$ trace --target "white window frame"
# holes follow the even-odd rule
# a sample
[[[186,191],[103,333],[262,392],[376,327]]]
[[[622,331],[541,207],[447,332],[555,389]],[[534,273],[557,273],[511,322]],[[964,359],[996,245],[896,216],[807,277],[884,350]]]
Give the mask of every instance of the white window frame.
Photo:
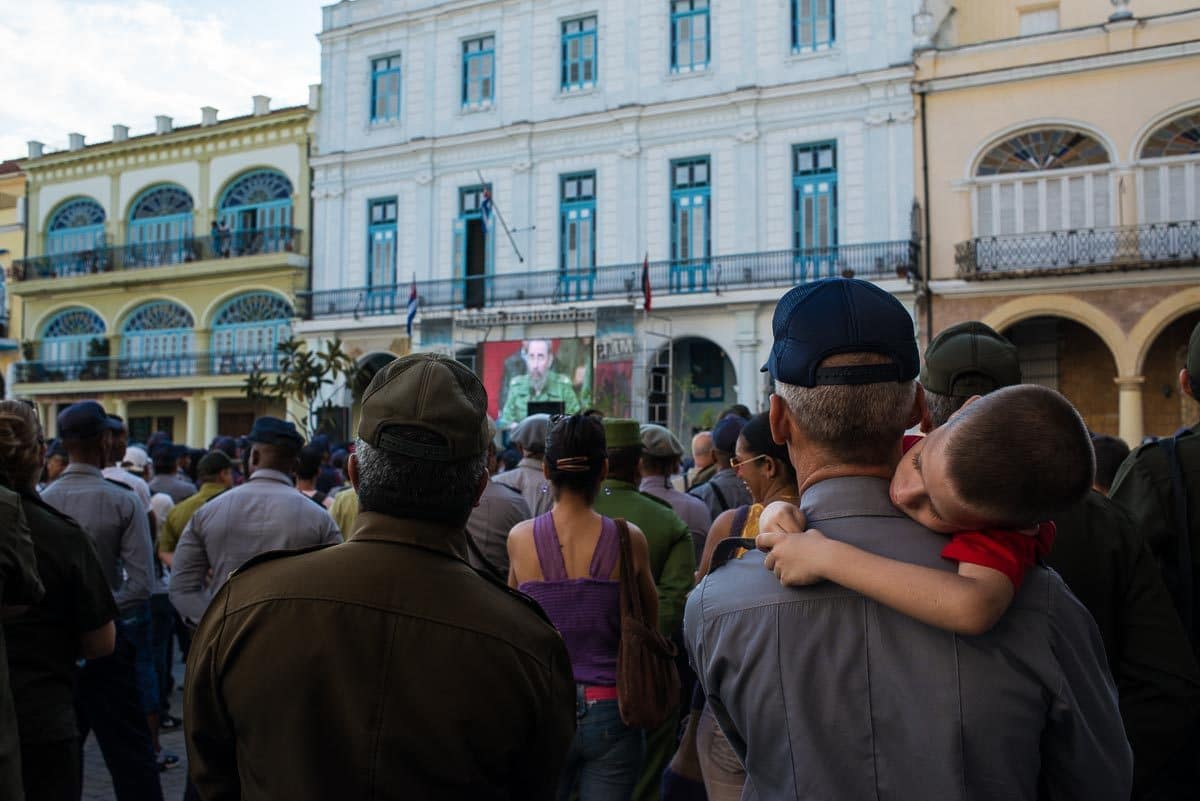
[[[972,229],[974,237],[1047,232],[1053,230],[1078,230],[1066,224],[1070,217],[1070,196],[1065,184],[1070,178],[1084,177],[1086,181],[1085,198],[1085,224],[1079,228],[1106,228],[1116,225],[1115,178],[1114,167],[1110,164],[1100,168],[1092,166],[1024,173],[1014,173],[974,178],[971,185]],[[1064,189],[1061,193],[1063,228],[1047,228],[1046,183],[1055,180],[1064,181]],[[1014,185],[1015,198],[1015,230],[1000,235],[1000,208],[999,197],[1001,185]],[[1025,229],[1023,208],[1025,185],[1029,183],[1037,183],[1038,227],[1032,230]],[[1095,184],[1097,180],[1107,182],[1108,200],[1108,219],[1097,220],[1095,208]],[[991,220],[990,233],[981,233],[979,205],[979,193],[985,191],[992,193]]]

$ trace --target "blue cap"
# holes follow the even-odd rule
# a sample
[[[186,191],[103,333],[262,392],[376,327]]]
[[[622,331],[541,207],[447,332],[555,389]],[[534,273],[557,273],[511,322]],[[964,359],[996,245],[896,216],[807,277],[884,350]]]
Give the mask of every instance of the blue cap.
[[[829,278],[795,287],[778,302],[773,319],[774,342],[770,356],[762,370],[783,383],[800,386],[863,384],[907,381],[917,378],[920,362],[913,319],[899,300],[873,283],[857,279]],[[875,353],[891,358],[890,364],[829,367],[817,368],[827,357],[847,353]]]
[[[735,452],[736,442],[747,421],[736,415],[729,415],[719,421],[712,430],[713,447],[717,450],[730,455]]]
[[[274,417],[264,416],[255,420],[248,438],[251,442],[269,445],[288,447],[298,450],[304,446],[304,440],[297,430],[293,423]]]
[[[124,428],[121,423],[110,418],[100,403],[93,401],[84,401],[70,405],[59,413],[57,420],[59,436],[65,440],[85,440],[100,436],[105,430],[120,431]]]

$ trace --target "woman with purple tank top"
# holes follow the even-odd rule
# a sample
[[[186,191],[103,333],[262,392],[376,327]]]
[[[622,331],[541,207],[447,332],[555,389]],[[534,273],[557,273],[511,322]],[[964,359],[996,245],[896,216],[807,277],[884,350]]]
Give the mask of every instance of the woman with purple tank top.
[[[509,584],[537,600],[565,640],[577,685],[577,727],[556,797],[564,801],[577,791],[580,801],[627,801],[640,773],[643,754],[643,731],[625,726],[619,715],[616,688],[617,649],[620,639],[619,577],[619,539],[614,521],[595,512],[592,504],[607,473],[607,451],[602,423],[594,416],[575,415],[554,419],[547,439],[544,471],[555,496],[551,511],[513,527],[508,539],[510,565]],[[658,598],[649,563],[648,547],[643,533],[630,523],[633,559],[644,608],[652,620],[657,614]]]

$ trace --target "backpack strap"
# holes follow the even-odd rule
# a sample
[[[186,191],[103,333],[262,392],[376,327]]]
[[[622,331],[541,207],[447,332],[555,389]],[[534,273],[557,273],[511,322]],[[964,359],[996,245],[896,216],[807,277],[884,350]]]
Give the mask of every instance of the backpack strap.
[[[1169,583],[1175,583],[1176,592],[1172,593],[1185,628],[1191,638],[1195,639],[1195,591],[1191,550],[1188,500],[1185,481],[1178,454],[1178,435],[1161,440],[1170,473],[1177,543],[1176,564],[1172,570],[1166,571]]]
[[[729,505],[723,493],[715,482],[711,480],[707,484],[715,495],[722,511],[729,509]]]
[[[568,577],[560,542],[556,531],[551,511],[534,518],[534,540],[544,581],[565,581]]]

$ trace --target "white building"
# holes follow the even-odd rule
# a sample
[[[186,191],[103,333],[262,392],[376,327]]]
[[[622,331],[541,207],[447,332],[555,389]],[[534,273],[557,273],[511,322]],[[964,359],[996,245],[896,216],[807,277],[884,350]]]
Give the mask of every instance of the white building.
[[[759,369],[771,345],[770,321],[775,302],[786,288],[812,277],[850,273],[878,281],[911,305],[918,258],[913,239],[912,0],[758,0],[456,0],[347,0],[323,9],[321,106],[313,152],[314,234],[313,290],[299,331],[314,341],[338,334],[358,357],[436,347],[482,357],[485,342],[595,335],[597,317],[622,316],[634,324],[633,415],[662,419],[681,432],[734,402],[762,409],[768,387]],[[421,300],[412,343],[406,338],[405,311],[414,278]],[[642,274],[646,257],[654,311],[643,313]],[[480,220],[487,189],[498,214],[488,226]]]

